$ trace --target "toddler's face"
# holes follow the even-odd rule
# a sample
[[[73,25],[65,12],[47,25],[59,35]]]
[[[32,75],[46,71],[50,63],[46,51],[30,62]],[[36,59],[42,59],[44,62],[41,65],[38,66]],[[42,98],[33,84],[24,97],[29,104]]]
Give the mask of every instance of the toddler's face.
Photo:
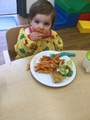
[[[48,15],[38,14],[30,21],[30,25],[32,26],[32,31],[40,32],[41,33],[45,35],[43,36],[47,36],[49,33],[50,29],[52,25],[52,20],[51,15]]]

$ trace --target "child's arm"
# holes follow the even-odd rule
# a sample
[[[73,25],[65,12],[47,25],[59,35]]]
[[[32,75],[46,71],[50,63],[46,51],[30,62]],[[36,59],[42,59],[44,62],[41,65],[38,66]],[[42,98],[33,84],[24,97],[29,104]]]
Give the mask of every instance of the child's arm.
[[[63,42],[60,36],[55,32],[54,33],[55,38],[54,42],[55,50],[59,51],[62,50],[63,50]]]
[[[29,39],[26,33],[25,32],[24,28],[21,28],[19,33],[17,42],[14,47],[15,47],[15,50],[17,54],[17,57],[15,58],[20,58],[28,56],[33,54],[36,46],[36,42]]]

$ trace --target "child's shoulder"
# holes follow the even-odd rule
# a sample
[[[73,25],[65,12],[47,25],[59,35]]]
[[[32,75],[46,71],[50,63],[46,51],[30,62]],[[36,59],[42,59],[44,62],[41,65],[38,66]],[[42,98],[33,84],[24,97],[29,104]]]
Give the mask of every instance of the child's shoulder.
[[[25,28],[22,27],[20,30],[20,33],[24,33],[28,35],[29,33],[30,35],[30,32],[29,27]]]
[[[54,36],[56,38],[58,35],[56,31],[52,30],[51,31],[52,36]]]
[[[55,34],[56,36],[57,32],[53,30],[52,30],[51,29],[52,34]]]

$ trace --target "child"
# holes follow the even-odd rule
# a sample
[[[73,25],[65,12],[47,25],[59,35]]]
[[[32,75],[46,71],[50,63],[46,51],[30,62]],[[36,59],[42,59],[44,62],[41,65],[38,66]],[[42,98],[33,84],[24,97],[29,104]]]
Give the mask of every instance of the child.
[[[55,50],[59,51],[63,49],[63,44],[62,40],[55,31],[51,30],[52,27],[54,23],[55,17],[55,13],[54,9],[52,5],[49,1],[45,0],[44,1],[40,0],[37,0],[37,1],[33,3],[30,9],[29,14],[29,20],[30,26],[27,28],[26,29],[22,28],[21,29],[19,33],[17,42],[14,47],[15,47],[15,50],[17,54],[16,59],[22,58],[28,56],[39,53],[39,52],[47,50]]]

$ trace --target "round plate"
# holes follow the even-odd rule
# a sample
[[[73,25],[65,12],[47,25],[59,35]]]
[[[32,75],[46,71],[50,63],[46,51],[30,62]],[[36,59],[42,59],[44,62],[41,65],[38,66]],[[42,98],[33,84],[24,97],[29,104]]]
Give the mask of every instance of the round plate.
[[[32,74],[36,80],[45,85],[52,87],[62,87],[66,85],[67,85],[73,81],[76,75],[76,68],[74,63],[72,60],[73,68],[72,66],[73,74],[71,77],[67,77],[63,80],[58,83],[54,83],[50,74],[46,74],[40,73],[34,71],[34,67],[36,63],[39,63],[39,60],[42,56],[47,55],[45,56],[50,56],[50,54],[57,54],[61,52],[55,51],[44,51],[42,52],[41,52],[35,55],[32,59],[30,63],[30,69]],[[64,57],[60,57],[60,59],[65,59],[67,61],[71,59],[67,56],[62,56]]]

